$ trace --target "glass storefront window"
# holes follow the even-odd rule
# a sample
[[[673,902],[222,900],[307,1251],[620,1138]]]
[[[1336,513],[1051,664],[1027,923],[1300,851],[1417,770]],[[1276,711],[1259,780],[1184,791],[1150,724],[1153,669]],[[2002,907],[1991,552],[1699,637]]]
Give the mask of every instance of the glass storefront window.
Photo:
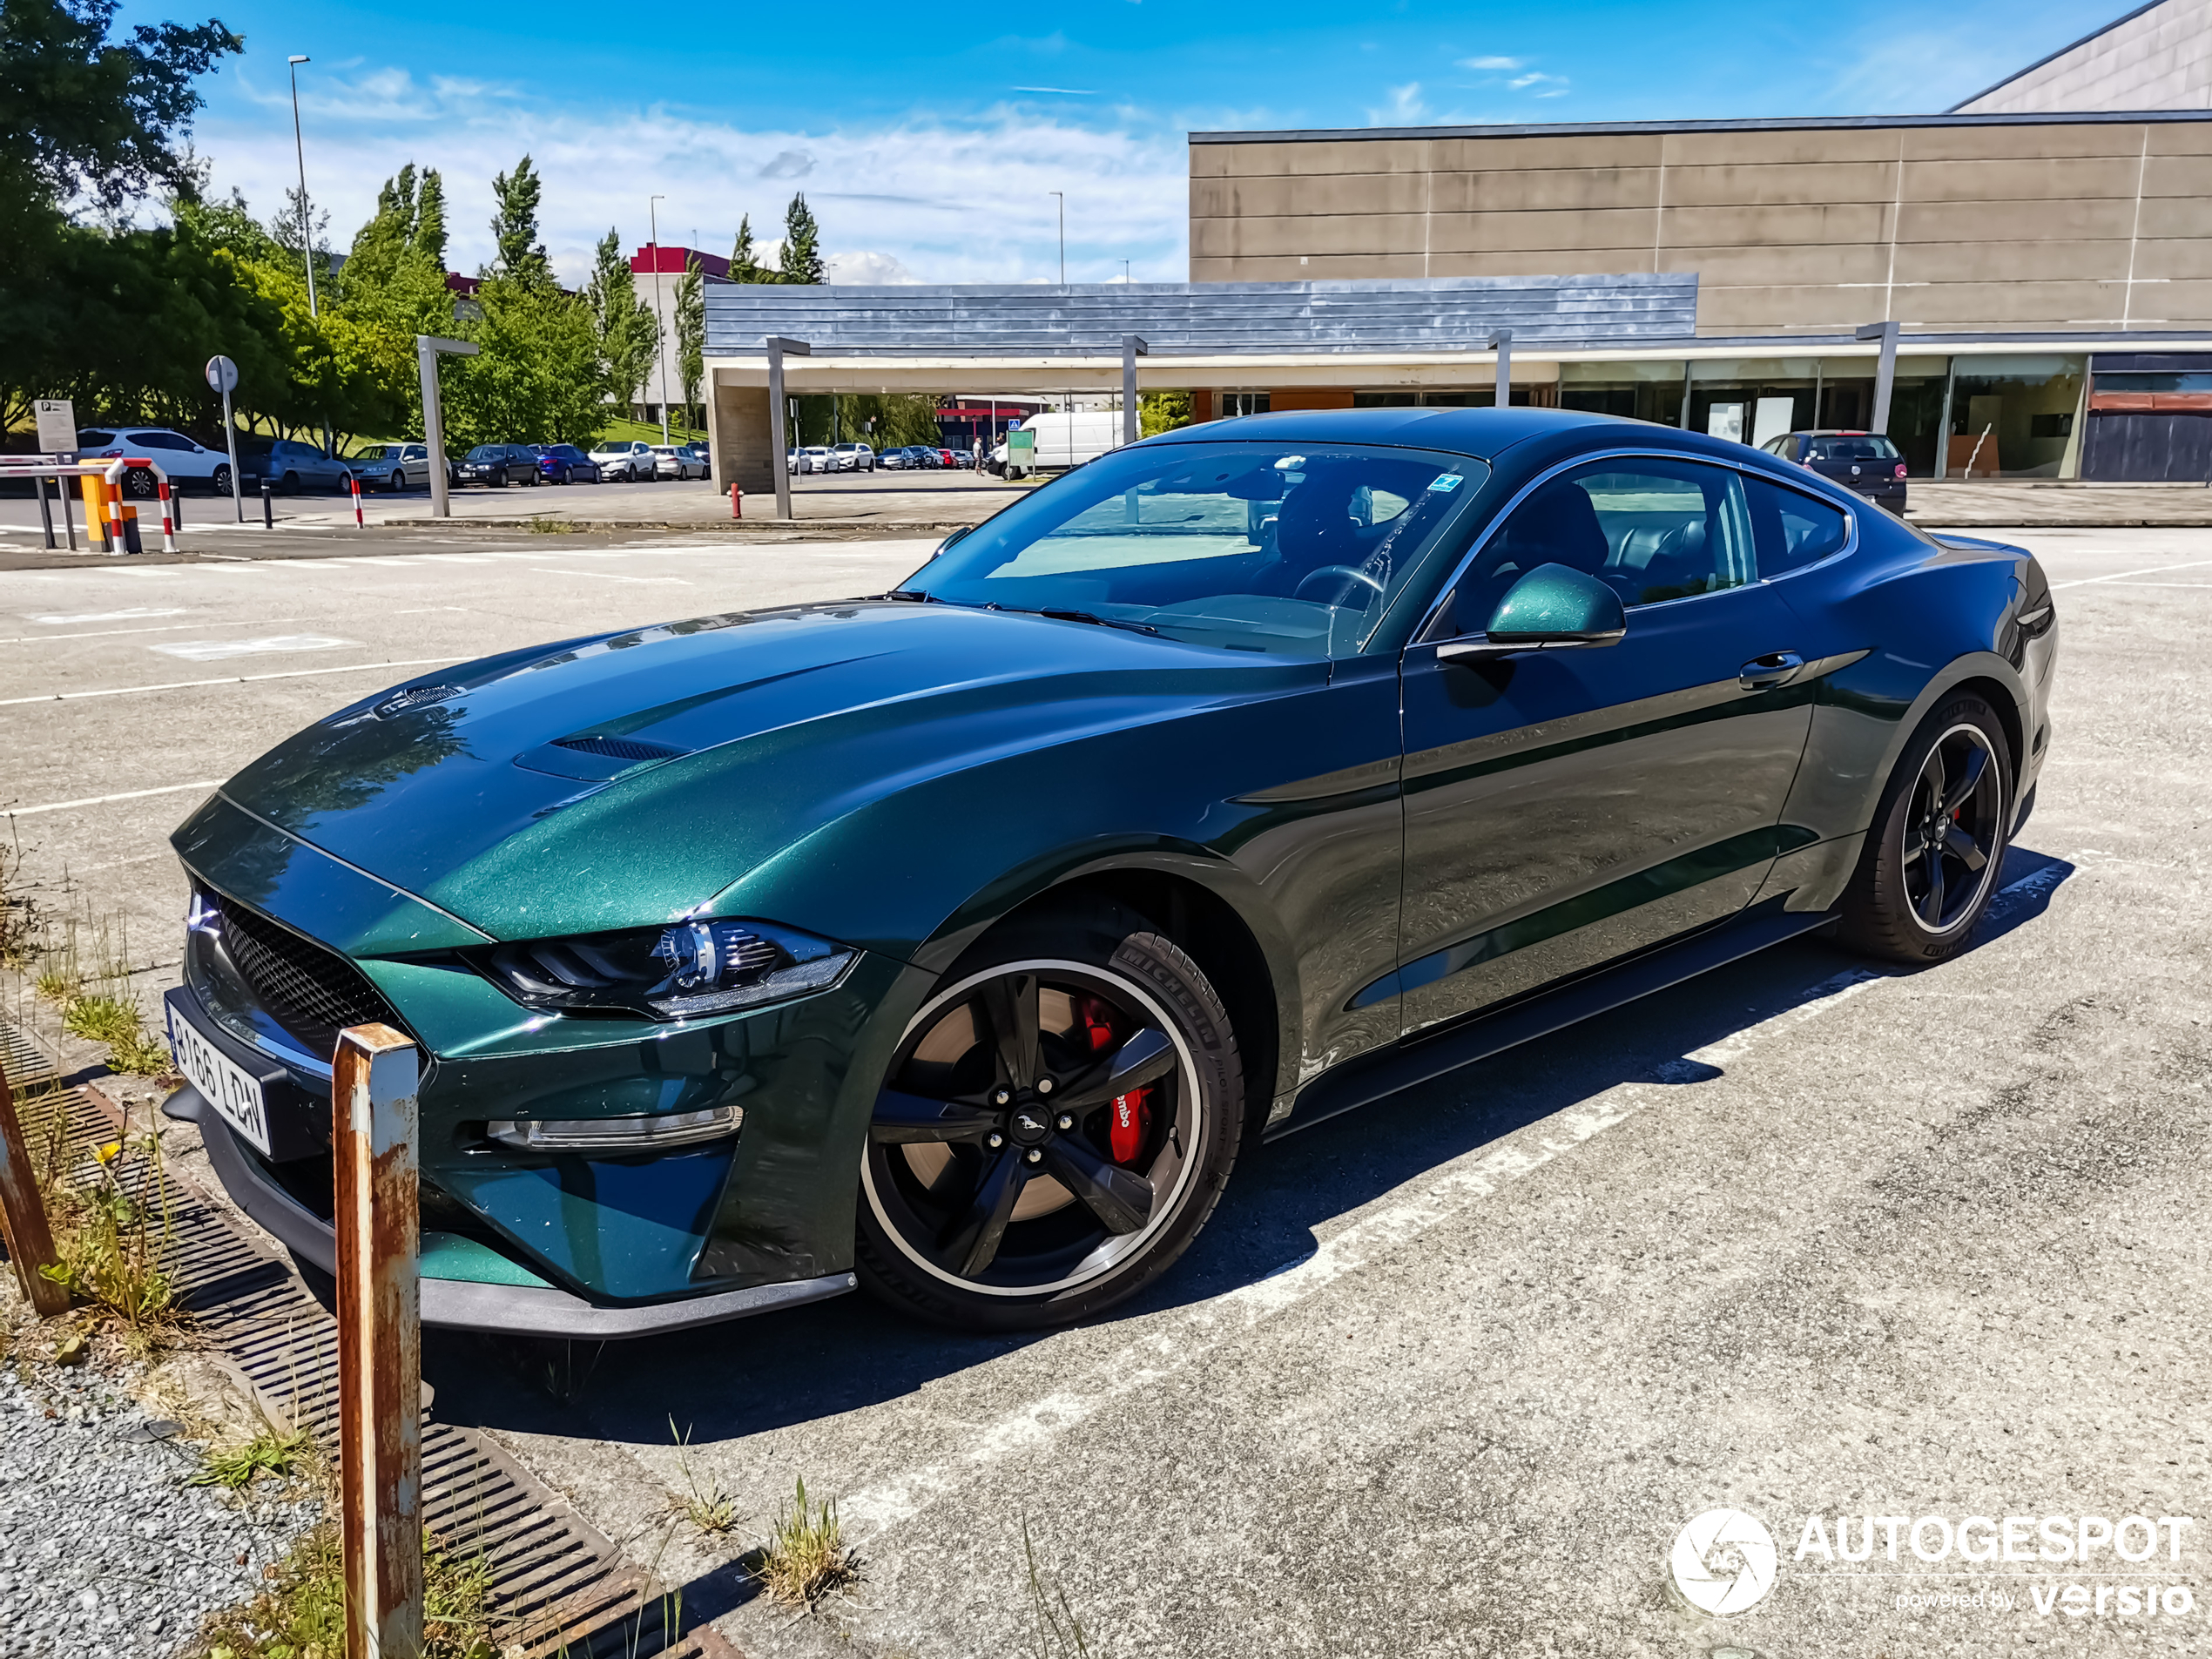
[[[1956,359],[1946,473],[1947,477],[2059,477],[2074,443],[2086,362],[2081,356],[1960,356]]]

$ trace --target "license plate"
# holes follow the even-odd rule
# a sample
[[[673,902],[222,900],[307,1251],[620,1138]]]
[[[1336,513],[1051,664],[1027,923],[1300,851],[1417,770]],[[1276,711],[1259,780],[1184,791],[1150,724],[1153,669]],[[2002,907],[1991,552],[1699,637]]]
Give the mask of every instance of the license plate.
[[[167,1007],[168,1035],[178,1068],[222,1118],[266,1157],[271,1147],[266,1099],[260,1081],[223,1055],[179,1014],[172,1003]]]

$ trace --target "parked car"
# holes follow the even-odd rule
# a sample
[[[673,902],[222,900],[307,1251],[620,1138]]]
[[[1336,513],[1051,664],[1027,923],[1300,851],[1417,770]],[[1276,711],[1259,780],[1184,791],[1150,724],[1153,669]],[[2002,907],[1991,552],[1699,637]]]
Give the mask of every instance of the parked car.
[[[662,478],[673,478],[680,482],[693,477],[706,478],[710,471],[709,466],[687,446],[657,445],[651,447],[656,463],[656,475]]]
[[[1901,516],[1907,506],[1907,467],[1892,441],[1884,435],[1847,430],[1809,430],[1788,433],[1768,442],[1763,448],[1787,461],[1794,462],[1858,493]]]
[[[657,459],[651,447],[641,441],[606,440],[592,449],[589,456],[605,480],[624,482],[649,481],[657,476]]]
[[[1155,1282],[1193,1241],[1249,1141],[1283,1135],[1784,941],[1830,931],[1867,954],[1925,967],[1960,952],[1991,901],[2047,751],[2058,627],[2045,570],[2020,548],[1921,532],[1805,469],[1710,435],[1559,409],[1424,408],[1280,414],[1164,433],[1044,484],[873,598],[629,629],[425,672],[335,711],[232,777],[173,836],[193,896],[169,1029],[190,1087],[175,1096],[237,1202],[299,1253],[330,1265],[328,1057],[340,1028],[379,1020],[423,1044],[416,1138],[425,1211],[469,1246],[421,1291],[427,1322],[585,1339],[681,1328],[866,1288],[930,1320],[1003,1331],[1087,1318]]]
[[[842,442],[833,446],[834,471],[870,472],[875,469],[876,455],[869,445],[857,442]]]
[[[943,448],[939,450],[942,465],[949,469],[967,467],[972,464],[972,457],[968,450]]]
[[[703,478],[711,477],[712,473],[712,456],[709,444],[704,441],[695,441],[685,447],[700,464],[702,470],[699,475]]]
[[[511,484],[536,485],[543,482],[538,456],[530,448],[518,444],[481,444],[471,449],[454,470],[453,482],[457,485],[479,484],[504,489]]]
[[[80,429],[77,435],[80,459],[90,461],[143,455],[158,464],[177,492],[198,484],[214,493],[229,494],[232,471],[226,453],[221,449],[208,449],[186,435],[166,428],[125,427]],[[142,500],[158,496],[158,482],[151,470],[127,469],[121,482],[125,494]]]
[[[835,470],[833,453],[828,446],[806,446],[798,451],[797,471],[803,474],[827,473]]]
[[[409,442],[371,446],[347,458],[347,464],[365,493],[380,488],[395,492],[428,485],[431,465],[428,444]]]
[[[904,465],[912,469],[930,469],[942,465],[939,450],[925,446],[904,446],[900,452],[904,458]]]
[[[548,483],[601,482],[601,470],[597,464],[578,447],[568,444],[536,444],[529,447],[537,458],[539,475]]]
[[[350,470],[347,462],[330,455],[316,446],[298,441],[262,437],[241,437],[237,444],[243,486],[257,491],[264,480],[277,492],[288,495],[315,488],[341,492],[347,490]]]

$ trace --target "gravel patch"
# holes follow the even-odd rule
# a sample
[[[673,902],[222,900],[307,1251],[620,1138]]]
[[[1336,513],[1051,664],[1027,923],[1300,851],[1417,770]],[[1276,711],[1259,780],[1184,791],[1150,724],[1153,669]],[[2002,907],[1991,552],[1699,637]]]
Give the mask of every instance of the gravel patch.
[[[246,1494],[182,1485],[200,1463],[199,1448],[172,1438],[174,1425],[157,1421],[98,1373],[45,1369],[27,1372],[0,1367],[0,1655],[10,1659],[98,1659],[129,1656],[164,1659],[189,1647],[206,1614],[248,1601],[263,1586],[262,1568],[279,1560],[320,1514],[320,1501]]]

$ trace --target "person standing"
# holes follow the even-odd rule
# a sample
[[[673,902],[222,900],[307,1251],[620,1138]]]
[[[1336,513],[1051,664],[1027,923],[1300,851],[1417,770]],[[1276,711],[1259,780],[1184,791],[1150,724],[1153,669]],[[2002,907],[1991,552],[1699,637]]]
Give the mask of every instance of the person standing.
[[[982,459],[983,448],[980,437],[974,437],[971,442],[971,469],[980,475],[982,469]]]

